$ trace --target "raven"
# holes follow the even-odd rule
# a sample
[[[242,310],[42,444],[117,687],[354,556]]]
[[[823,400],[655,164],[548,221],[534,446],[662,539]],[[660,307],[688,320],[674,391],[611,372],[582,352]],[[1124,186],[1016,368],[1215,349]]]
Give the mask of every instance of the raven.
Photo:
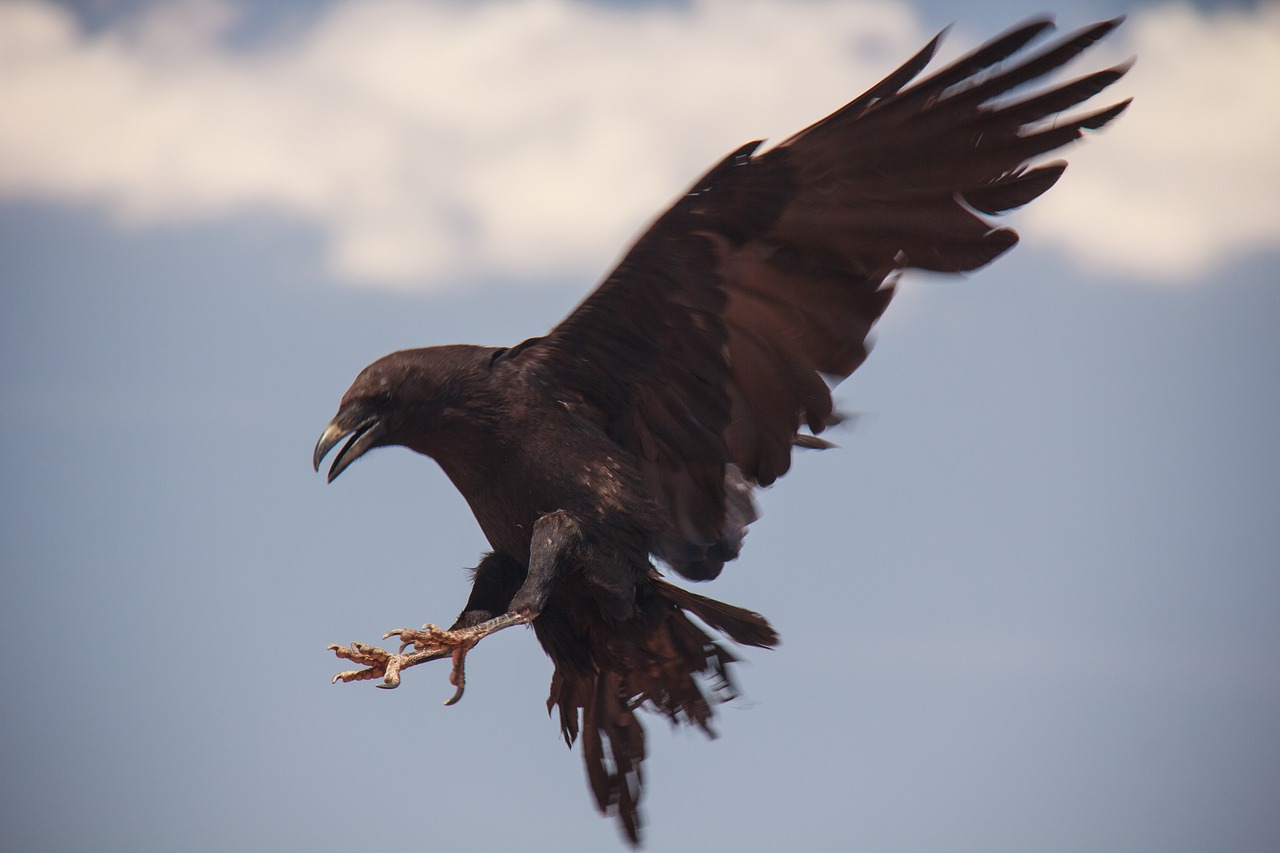
[[[735,658],[714,633],[748,646],[774,647],[779,637],[760,614],[697,595],[662,578],[654,558],[693,582],[713,579],[739,554],[747,527],[756,517],[751,493],[788,472],[793,447],[829,447],[818,434],[838,420],[830,390],[868,356],[868,333],[889,303],[903,268],[963,272],[984,266],[1018,242],[1015,232],[984,220],[1034,200],[1059,180],[1066,163],[1034,161],[1116,118],[1129,101],[1071,117],[1060,116],[1123,77],[1129,62],[1021,97],[1010,92],[1059,68],[1119,25],[1120,19],[1091,25],[1026,56],[1022,48],[1054,26],[1048,18],[1026,22],[912,85],[934,56],[941,34],[896,71],[842,108],[767,151],[751,141],[715,165],[648,228],[598,288],[549,333],[509,348],[453,345],[394,352],[360,372],[314,448],[314,468],[345,438],[328,473],[330,482],[373,447],[400,445],[433,458],[463,495],[492,547],[474,570],[472,593],[453,627],[392,630],[401,647],[394,653],[361,643],[331,650],[365,668],[341,673],[334,680],[380,679],[379,687],[396,687],[403,668],[450,656],[454,704],[464,692],[466,655],[484,636],[513,625],[530,624],[554,667],[548,702],[570,747],[581,734],[588,780],[600,812],[617,816],[630,843],[638,843],[644,732],[634,710],[646,707],[711,734],[712,703],[734,695],[728,669]]]

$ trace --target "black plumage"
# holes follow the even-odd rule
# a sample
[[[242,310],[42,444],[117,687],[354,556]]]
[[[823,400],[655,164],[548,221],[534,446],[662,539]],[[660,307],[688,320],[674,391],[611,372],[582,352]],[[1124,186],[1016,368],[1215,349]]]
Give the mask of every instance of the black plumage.
[[[508,349],[457,345],[396,352],[360,373],[315,448],[315,466],[345,437],[329,479],[374,446],[402,445],[436,460],[468,502],[493,550],[476,569],[471,597],[452,629],[401,630],[402,653],[357,644],[336,652],[366,667],[338,677],[395,686],[404,667],[451,655],[457,700],[464,685],[464,655],[483,635],[529,622],[555,666],[548,707],[557,710],[566,741],[581,737],[589,782],[600,810],[618,816],[629,839],[637,842],[644,733],[635,710],[644,706],[709,732],[713,702],[733,694],[728,669],[734,659],[716,632],[740,644],[773,647],[779,638],[761,615],[694,594],[664,580],[651,561],[655,557],[690,580],[711,580],[738,554],[755,513],[750,493],[787,473],[793,446],[826,447],[818,435],[836,420],[829,385],[851,374],[867,356],[869,332],[891,300],[897,273],[907,268],[955,272],[978,269],[1016,244],[1017,235],[984,219],[1030,202],[1058,181],[1066,164],[1033,161],[1116,118],[1128,101],[1073,117],[1059,116],[1118,80],[1128,66],[1113,67],[1025,97],[1010,92],[1059,68],[1120,23],[1097,23],[1024,58],[1022,49],[1053,25],[1040,19],[1020,26],[911,86],[937,49],[937,38],[898,70],[843,108],[768,151],[747,143],[716,165],[651,225],[602,284],[553,331]]]

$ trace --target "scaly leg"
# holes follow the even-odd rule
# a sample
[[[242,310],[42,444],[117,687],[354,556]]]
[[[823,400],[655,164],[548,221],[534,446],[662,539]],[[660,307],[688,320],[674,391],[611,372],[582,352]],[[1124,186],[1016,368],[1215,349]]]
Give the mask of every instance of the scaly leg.
[[[357,642],[348,647],[329,645],[338,657],[362,665],[365,669],[344,671],[334,677],[334,681],[352,682],[382,678],[377,687],[390,689],[399,686],[401,670],[429,661],[451,656],[453,664],[449,680],[457,692],[444,704],[451,705],[459,701],[465,691],[465,660],[468,653],[481,639],[497,631],[516,625],[529,624],[540,614],[565,565],[579,558],[578,552],[583,540],[579,525],[561,510],[542,516],[534,526],[530,561],[527,572],[521,577],[522,566],[510,558],[496,554],[490,554],[477,570],[476,584],[467,608],[452,629],[446,630],[429,624],[418,630],[397,629],[387,633],[383,639],[397,636],[402,641],[397,653]],[[495,617],[482,618],[500,608],[506,611]],[[416,650],[410,654],[403,653],[410,644]]]

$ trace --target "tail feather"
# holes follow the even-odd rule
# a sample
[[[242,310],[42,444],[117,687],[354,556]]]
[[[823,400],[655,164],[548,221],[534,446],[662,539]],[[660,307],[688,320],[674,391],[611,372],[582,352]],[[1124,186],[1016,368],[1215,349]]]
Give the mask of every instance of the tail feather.
[[[633,618],[622,621],[597,620],[573,626],[550,607],[533,625],[555,667],[548,699],[548,712],[558,708],[562,732],[569,746],[581,735],[583,756],[589,784],[600,813],[617,817],[629,842],[638,845],[641,832],[640,804],[645,753],[645,732],[635,710],[644,706],[663,714],[675,725],[694,726],[713,738],[714,704],[730,700],[737,695],[728,668],[737,658],[694,622],[685,611],[739,643],[760,647],[776,646],[779,637],[761,615],[688,592],[656,578],[643,590]],[[583,659],[582,648],[590,649],[589,660]]]
[[[739,644],[763,648],[770,648],[778,645],[780,637],[764,617],[757,613],[694,593],[661,580],[657,586],[658,594],[678,607],[691,612],[709,626],[723,633]]]

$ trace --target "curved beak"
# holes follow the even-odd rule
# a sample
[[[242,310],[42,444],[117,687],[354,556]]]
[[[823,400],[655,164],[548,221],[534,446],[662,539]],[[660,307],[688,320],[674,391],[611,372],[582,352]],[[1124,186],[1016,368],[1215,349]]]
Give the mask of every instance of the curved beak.
[[[385,432],[385,425],[376,417],[365,420],[353,428],[342,425],[337,417],[329,423],[319,438],[313,453],[313,467],[317,471],[326,455],[346,436],[352,436],[338,453],[328,473],[327,481],[331,482],[353,462],[370,449],[376,445]]]

